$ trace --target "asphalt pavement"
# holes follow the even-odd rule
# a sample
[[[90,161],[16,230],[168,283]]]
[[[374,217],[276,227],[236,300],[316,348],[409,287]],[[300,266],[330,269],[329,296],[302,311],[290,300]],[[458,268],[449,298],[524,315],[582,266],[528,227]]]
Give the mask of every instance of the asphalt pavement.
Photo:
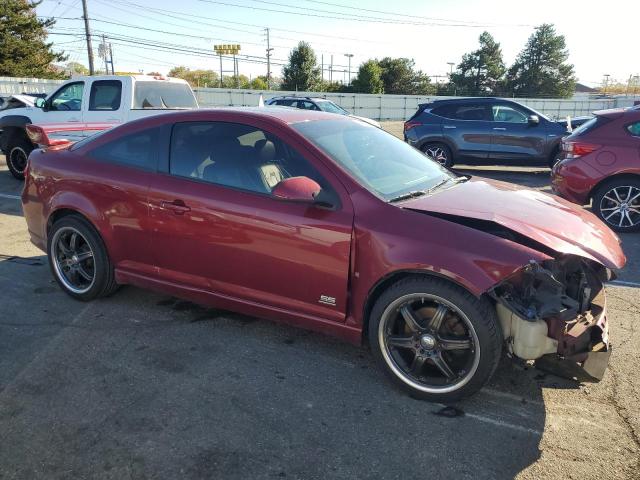
[[[640,307],[640,235],[623,237],[623,245],[630,262],[620,275],[620,283],[609,286],[609,311],[614,348],[608,373],[599,384],[583,384],[565,380],[504,358],[489,386],[470,399],[450,407],[414,400],[395,389],[375,366],[368,348],[348,345],[331,338],[266,321],[210,309],[132,287],[124,287],[112,297],[86,304],[75,301],[61,292],[51,275],[44,255],[29,243],[18,197],[22,186],[9,175],[0,157],[0,472],[0,479],[147,479],[204,478],[385,479],[442,478],[496,479],[637,478],[640,467],[640,381],[638,356]],[[464,171],[546,190],[549,171],[490,168],[477,168]]]

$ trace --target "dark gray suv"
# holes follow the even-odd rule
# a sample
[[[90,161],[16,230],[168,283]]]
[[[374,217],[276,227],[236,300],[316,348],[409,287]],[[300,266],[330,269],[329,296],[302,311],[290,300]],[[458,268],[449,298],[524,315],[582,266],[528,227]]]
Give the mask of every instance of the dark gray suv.
[[[440,100],[420,105],[418,110],[404,125],[404,139],[411,145],[419,149],[446,166],[451,166],[455,163],[476,164],[493,164],[535,166],[553,166],[559,153],[560,141],[562,137],[568,134],[566,121],[553,121],[542,114],[516,102],[498,98],[461,98],[463,99]],[[572,126],[576,126],[584,119],[572,122]]]

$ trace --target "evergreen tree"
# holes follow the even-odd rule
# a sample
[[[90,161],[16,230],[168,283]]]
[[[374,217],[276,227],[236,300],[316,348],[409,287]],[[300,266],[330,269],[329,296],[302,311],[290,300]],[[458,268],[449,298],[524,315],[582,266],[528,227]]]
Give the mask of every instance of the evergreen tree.
[[[495,41],[491,34],[485,31],[479,36],[479,48],[472,52],[463,55],[462,60],[458,66],[456,72],[451,75],[451,82],[455,87],[456,91],[464,95],[493,95],[499,93],[505,71],[500,44]]]
[[[384,85],[384,92],[388,94],[397,94],[408,95],[413,94],[420,95],[435,93],[435,86],[432,85],[428,76],[419,71],[414,70],[415,63],[412,59],[404,58],[396,58],[386,57],[379,61],[379,65],[382,69],[381,77]]]
[[[543,24],[535,29],[535,31],[529,38],[524,49],[520,53],[508,73],[508,85],[511,92],[515,95],[531,97],[535,96],[570,97],[574,92],[576,80],[574,74],[573,65],[566,63],[568,55],[564,36],[556,34],[555,26],[549,24]]]
[[[315,53],[308,42],[300,42],[297,47],[292,50],[289,56],[289,64],[283,68],[283,79],[281,87],[282,90],[311,91],[318,89],[321,83],[321,74],[320,69],[317,65],[317,61]]]
[[[62,78],[64,74],[54,69],[51,63],[65,61],[68,57],[62,52],[53,52],[51,43],[46,42],[47,36],[47,29],[55,24],[55,19],[38,19],[35,9],[42,1],[20,0],[0,0],[0,76],[51,78]]]
[[[377,60],[369,60],[360,65],[357,76],[352,83],[354,92],[365,93],[379,94],[384,92],[384,84],[382,80],[382,68]]]

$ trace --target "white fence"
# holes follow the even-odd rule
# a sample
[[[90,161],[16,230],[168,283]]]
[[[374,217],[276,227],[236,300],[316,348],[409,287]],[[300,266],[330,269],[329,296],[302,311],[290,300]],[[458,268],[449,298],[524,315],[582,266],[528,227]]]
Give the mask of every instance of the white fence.
[[[195,88],[195,93],[201,107],[232,106],[257,106],[261,93],[265,100],[273,96],[292,94],[307,96],[324,97],[333,101],[354,114],[379,120],[406,120],[417,110],[419,104],[449,97],[402,95],[337,93],[266,91],[211,88]],[[515,100],[554,118],[563,118],[568,115],[574,116],[587,115],[596,110],[630,106],[636,101],[640,100],[640,96],[616,96],[604,99],[593,99],[581,97],[570,99],[561,99],[519,98]],[[22,78],[0,77],[0,95],[24,93],[51,93],[62,80],[49,80]]]

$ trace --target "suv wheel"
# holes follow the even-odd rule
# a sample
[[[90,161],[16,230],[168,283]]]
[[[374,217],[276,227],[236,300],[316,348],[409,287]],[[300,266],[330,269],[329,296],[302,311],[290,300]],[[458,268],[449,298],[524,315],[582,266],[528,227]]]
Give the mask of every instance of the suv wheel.
[[[7,150],[6,162],[9,169],[12,174],[16,179],[23,180],[29,154],[35,148],[31,142],[22,135],[15,135],[8,141]]]
[[[629,232],[640,231],[640,178],[624,178],[613,179],[600,186],[593,198],[593,211],[599,217],[612,229],[617,232]]]
[[[478,390],[489,380],[496,368],[501,355],[502,335],[493,305],[487,299],[478,299],[463,289],[446,281],[436,278],[417,276],[398,281],[380,296],[373,307],[369,323],[369,336],[374,356],[381,367],[396,384],[416,398],[439,402],[455,401],[472,394]]]
[[[450,167],[453,165],[453,161],[452,154],[450,148],[446,145],[442,143],[429,143],[422,147],[422,150],[425,154],[442,165],[446,167]]]

